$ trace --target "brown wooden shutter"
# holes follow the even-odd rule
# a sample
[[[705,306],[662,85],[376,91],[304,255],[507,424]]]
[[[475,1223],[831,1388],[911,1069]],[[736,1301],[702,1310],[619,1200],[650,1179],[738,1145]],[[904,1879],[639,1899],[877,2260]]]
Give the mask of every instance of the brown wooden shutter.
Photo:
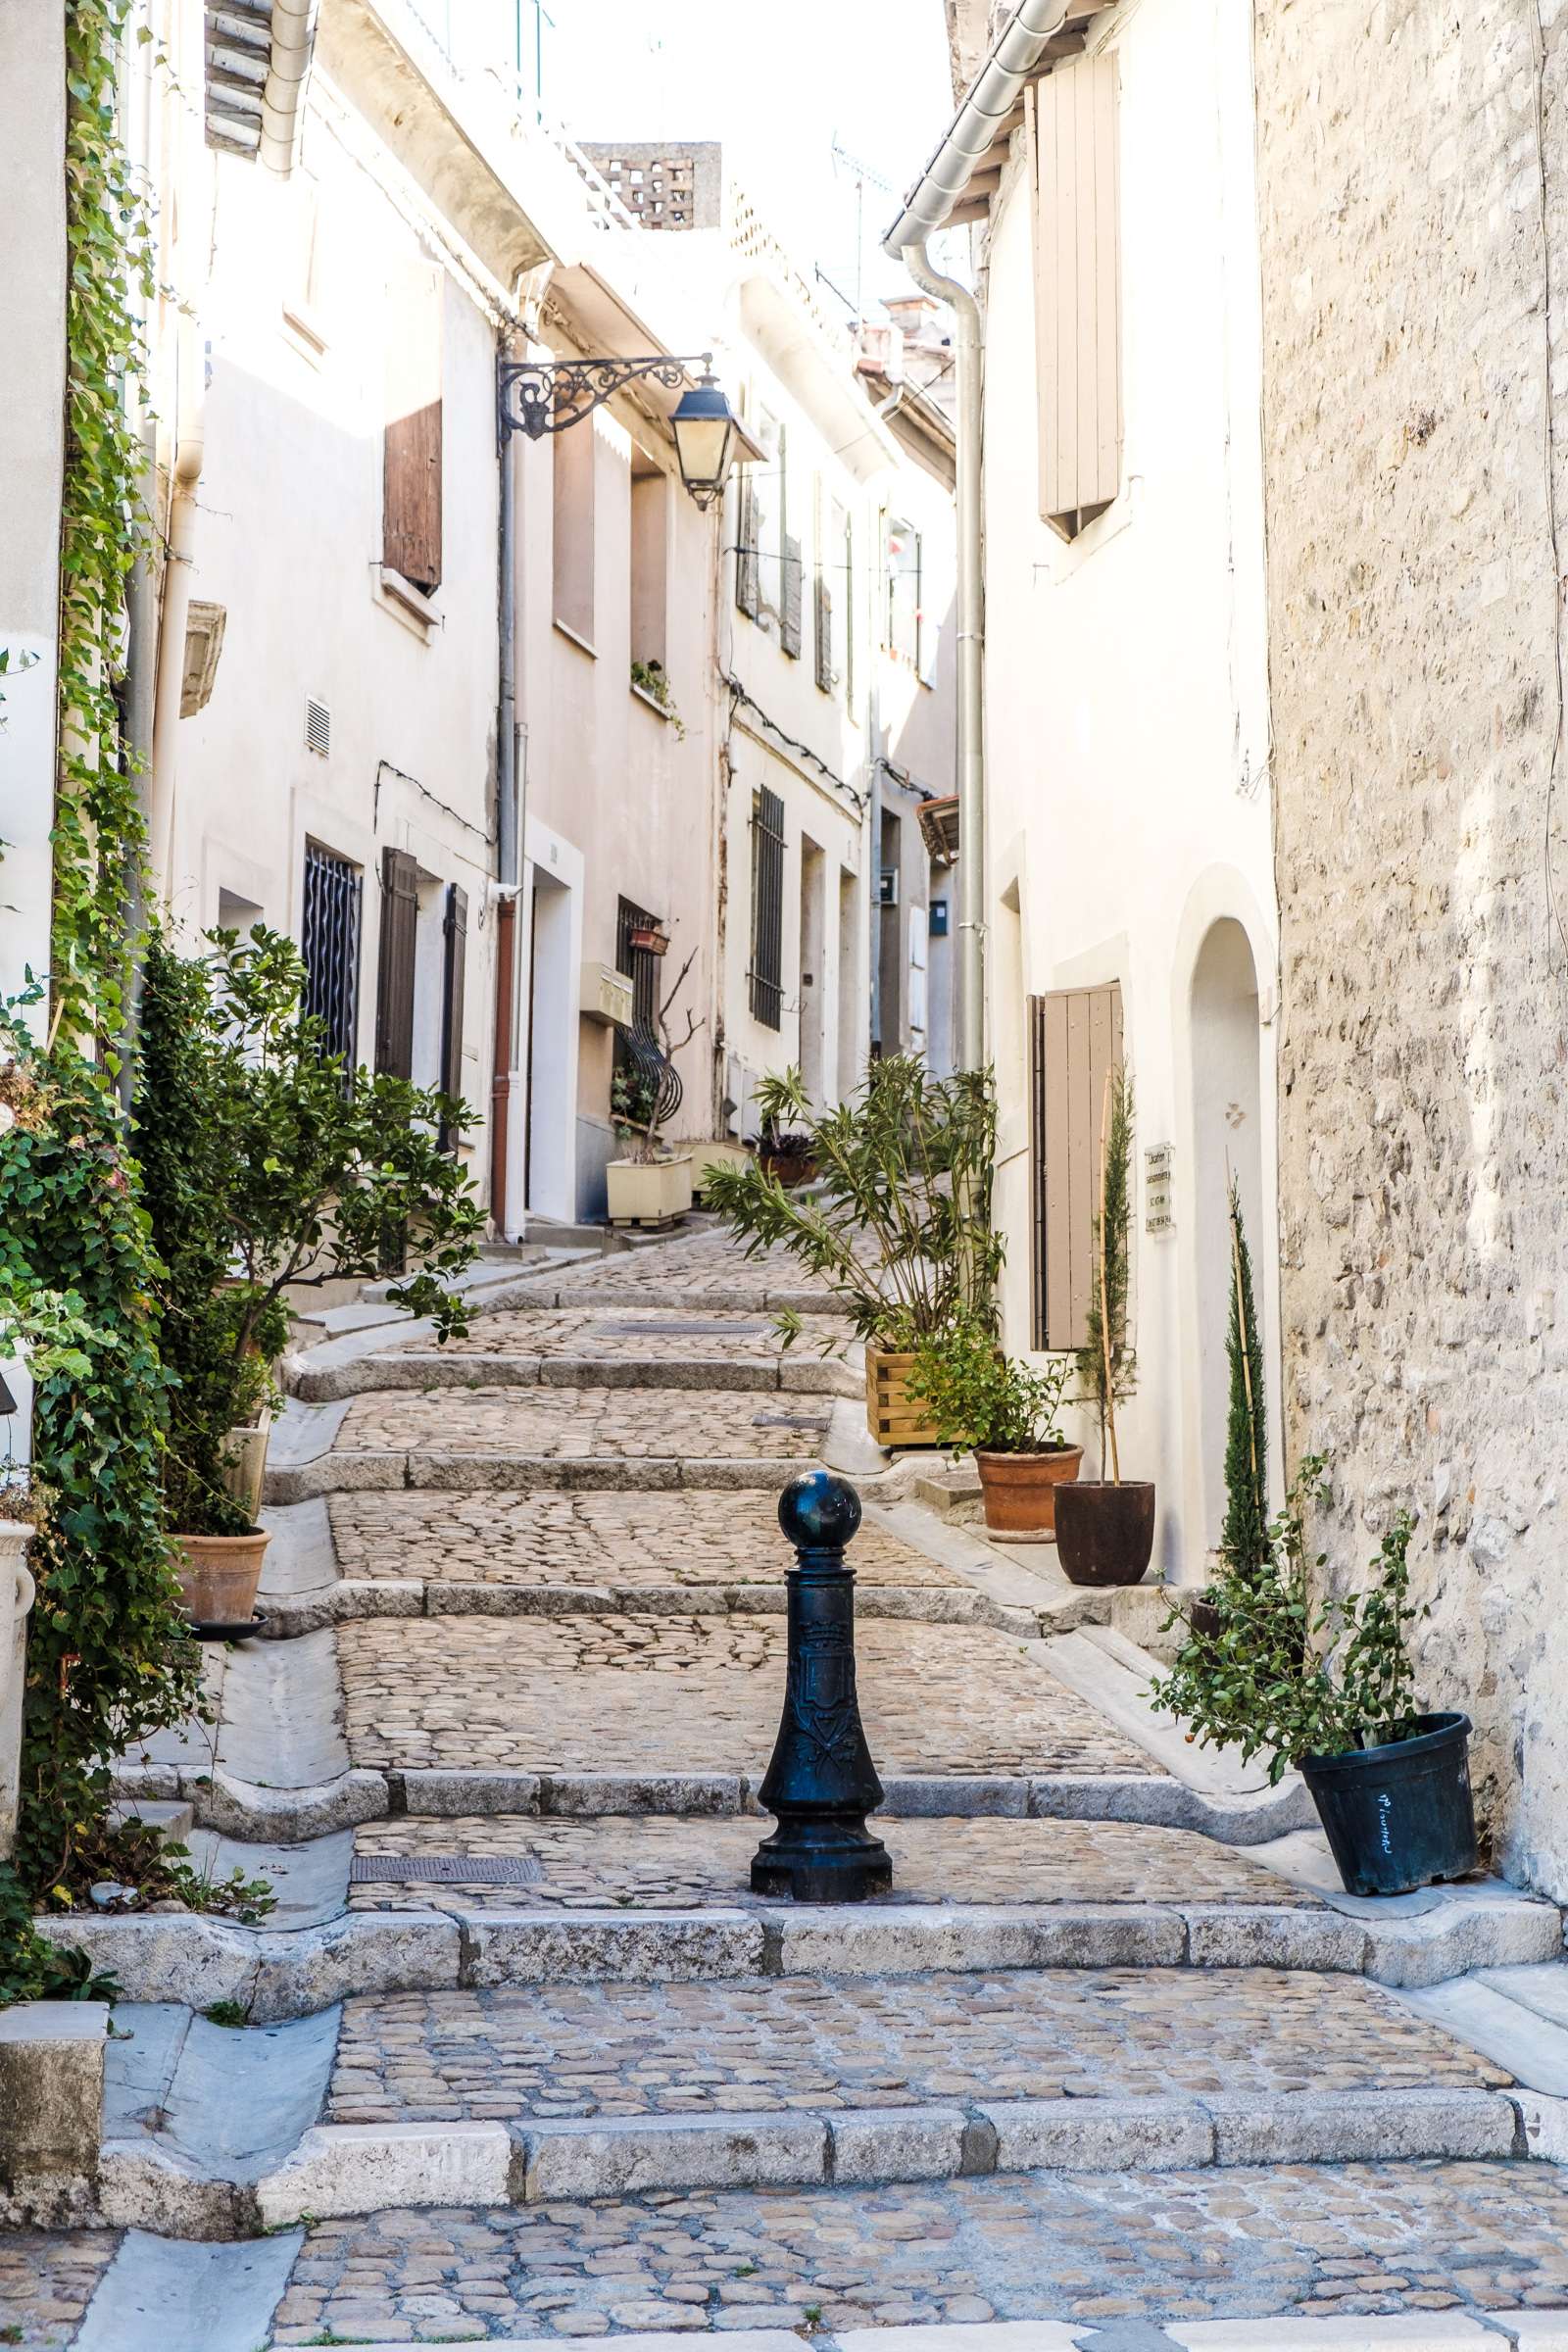
[[[463,1048],[466,948],[466,896],[456,884],[449,886],[444,926],[444,959],[441,1070],[441,1091],[452,1098],[463,1097]],[[443,1122],[439,1139],[442,1150],[455,1151],[458,1140],[457,1128]]]
[[[412,1077],[414,996],[417,905],[417,860],[411,853],[387,847],[383,852],[376,1024],[376,1071],[407,1079]]]
[[[1032,163],[1040,457],[1040,507],[1043,517],[1069,539],[1111,503],[1119,492],[1122,443],[1117,60],[1112,51],[1058,68],[1026,95],[1026,126]]]
[[[412,414],[389,421],[384,432],[383,563],[428,595],[440,586],[442,575],[442,403],[438,400]]]
[[[1034,1348],[1066,1351],[1085,1345],[1094,1250],[1093,1224],[1099,1206],[1101,1115],[1106,1075],[1123,1057],[1121,989],[1113,983],[1091,989],[1054,992],[1029,999],[1031,1084],[1031,1189],[1033,1204]]]

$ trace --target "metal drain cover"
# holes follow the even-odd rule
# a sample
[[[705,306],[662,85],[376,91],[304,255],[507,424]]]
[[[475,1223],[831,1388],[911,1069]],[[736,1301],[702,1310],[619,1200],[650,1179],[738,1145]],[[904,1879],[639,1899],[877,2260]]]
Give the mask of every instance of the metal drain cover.
[[[535,1855],[418,1855],[355,1854],[351,1863],[350,1880],[352,1884],[388,1884],[414,1882],[498,1886],[519,1886],[537,1882],[543,1875],[543,1867]]]

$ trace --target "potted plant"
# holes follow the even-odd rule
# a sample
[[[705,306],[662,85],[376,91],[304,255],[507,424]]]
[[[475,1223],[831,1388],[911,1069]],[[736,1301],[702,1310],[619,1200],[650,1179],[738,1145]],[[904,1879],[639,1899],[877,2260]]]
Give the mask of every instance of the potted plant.
[[[1137,1585],[1148,1569],[1153,1543],[1155,1491],[1152,1483],[1121,1479],[1116,1405],[1135,1391],[1137,1367],[1128,1333],[1131,1257],[1131,1153],[1134,1103],[1133,1081],[1122,1063],[1107,1072],[1102,1114],[1100,1208],[1094,1224],[1094,1253],[1085,1345],[1077,1353],[1078,1399],[1094,1411],[1100,1432],[1101,1478],[1064,1488],[1057,1496],[1056,1530],[1058,1562],[1073,1583],[1098,1587]]]
[[[781,1129],[775,1125],[764,1124],[757,1144],[757,1156],[762,1167],[789,1188],[813,1179],[817,1171],[810,1134],[804,1129]]]
[[[962,1317],[938,1334],[921,1341],[909,1381],[910,1395],[929,1404],[940,1442],[972,1451],[980,1479],[986,1526],[1000,1535],[1054,1535],[1057,1488],[1077,1476],[1083,1448],[1064,1440],[1056,1421],[1069,1369],[1066,1357],[1053,1358],[1040,1370],[1004,1354],[992,1332]]]
[[[612,1078],[611,1114],[620,1152],[606,1169],[608,1212],[612,1224],[663,1228],[689,1211],[694,1195],[691,1153],[672,1153],[662,1145],[662,1126],[681,1102],[682,1091],[672,1060],[703,1025],[688,1008],[686,1032],[678,1041],[672,1037],[671,1014],[695,959],[695,949],[686,958],[670,988],[655,1011],[653,1032],[644,1024],[616,1044],[620,1058]],[[632,945],[644,944],[651,933],[633,932]],[[661,931],[663,946],[653,952],[662,955],[669,940]]]
[[[877,1062],[853,1098],[827,1112],[813,1110],[798,1069],[761,1082],[757,1095],[764,1131],[805,1133],[817,1170],[813,1191],[804,1196],[758,1161],[743,1168],[713,1168],[708,1180],[708,1198],[751,1254],[779,1247],[833,1292],[865,1348],[868,1424],[883,1446],[934,1446],[940,1441],[930,1408],[907,1392],[916,1348],[962,1315],[995,1335],[994,1291],[1003,1251],[989,1219],[996,1132],[995,1095],[989,1071],[934,1079],[918,1056],[901,1055]],[[787,1346],[804,1328],[799,1317],[783,1311],[776,1324]]]
[[[1264,1366],[1250,1248],[1246,1236],[1238,1184],[1232,1176],[1228,1196],[1229,1236],[1227,1362],[1229,1383],[1224,1469],[1226,1503],[1217,1559],[1250,1578],[1261,1574],[1270,1552],[1267,1499],[1267,1431]],[[1190,1603],[1189,1618],[1195,1632],[1202,1636],[1218,1630],[1219,1614],[1212,1583]]]
[[[440,1135],[460,1137],[471,1120],[465,1104],[384,1074],[346,1070],[326,1049],[321,1023],[303,1012],[306,971],[295,944],[258,923],[244,942],[234,932],[211,932],[206,956],[185,959],[156,936],[147,951],[132,1120],[152,1236],[160,1260],[160,1355],[172,1378],[164,1475],[165,1520],[182,1554],[181,1596],[195,1623],[248,1625],[269,1537],[256,1523],[255,1490],[235,1462],[236,1443],[273,1400],[272,1364],[288,1338],[290,1292],[339,1279],[375,1279],[394,1253],[414,1268],[387,1293],[393,1303],[434,1319],[438,1339],[466,1328],[466,1311],[442,1281],[472,1262],[483,1218],[467,1177]]]
[[[1406,1630],[1427,1612],[1409,1601],[1410,1514],[1397,1513],[1371,1565],[1369,1590],[1312,1607],[1311,1576],[1325,1558],[1308,1563],[1304,1517],[1312,1500],[1326,1497],[1324,1459],[1303,1459],[1260,1567],[1222,1562],[1216,1596],[1218,1628],[1183,1642],[1170,1673],[1151,1688],[1155,1702],[1188,1720],[1189,1736],[1201,1743],[1236,1744],[1244,1761],[1265,1754],[1272,1784],[1298,1765],[1314,1800],[1345,1887],[1354,1895],[1394,1894],[1463,1876],[1477,1866],[1478,1851],[1468,1769],[1469,1719],[1460,1712],[1426,1712],[1418,1706]]]

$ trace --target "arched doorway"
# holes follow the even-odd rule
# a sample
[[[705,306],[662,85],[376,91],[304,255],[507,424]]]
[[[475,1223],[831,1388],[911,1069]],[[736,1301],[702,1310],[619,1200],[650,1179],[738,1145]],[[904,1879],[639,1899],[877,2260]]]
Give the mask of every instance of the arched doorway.
[[[1249,937],[1241,921],[1226,916],[1210,924],[1194,964],[1191,997],[1194,1141],[1193,1199],[1200,1372],[1200,1429],[1203,1547],[1217,1544],[1224,1512],[1224,1456],[1228,1387],[1226,1345],[1232,1262],[1226,1203],[1231,1174],[1239,1183],[1244,1224],[1251,1250],[1259,1314],[1263,1313],[1265,1264],[1274,1242],[1263,1226],[1263,1141],[1258,980]],[[1270,1435],[1273,1442],[1277,1398],[1270,1396]]]

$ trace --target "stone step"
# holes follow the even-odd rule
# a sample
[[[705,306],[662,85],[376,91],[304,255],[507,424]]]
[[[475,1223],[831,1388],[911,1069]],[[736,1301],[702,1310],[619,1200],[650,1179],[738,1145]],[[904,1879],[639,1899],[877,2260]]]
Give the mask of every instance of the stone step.
[[[441,1352],[391,1350],[329,1367],[304,1362],[289,1382],[289,1394],[310,1404],[371,1394],[535,1387],[609,1389],[784,1393],[854,1397],[863,1394],[863,1378],[845,1364],[816,1357],[705,1355],[695,1342],[681,1353],[609,1355],[587,1350],[575,1353],[458,1353],[456,1343]]]
[[[553,2346],[614,2332],[616,2352],[672,2352],[678,2338],[710,2329],[739,2352],[798,2352],[803,2333],[826,2352],[1500,2352],[1512,2341],[1534,2352],[1564,2352],[1568,2320],[1568,2177],[1550,2166],[1468,2163],[1011,2176],[882,2188],[856,2186],[644,2195],[519,2212],[507,2206],[426,2212],[414,2231],[404,2214],[312,2225],[273,2325],[277,2346],[343,2339],[375,2345],[482,2331],[495,2346]]]

